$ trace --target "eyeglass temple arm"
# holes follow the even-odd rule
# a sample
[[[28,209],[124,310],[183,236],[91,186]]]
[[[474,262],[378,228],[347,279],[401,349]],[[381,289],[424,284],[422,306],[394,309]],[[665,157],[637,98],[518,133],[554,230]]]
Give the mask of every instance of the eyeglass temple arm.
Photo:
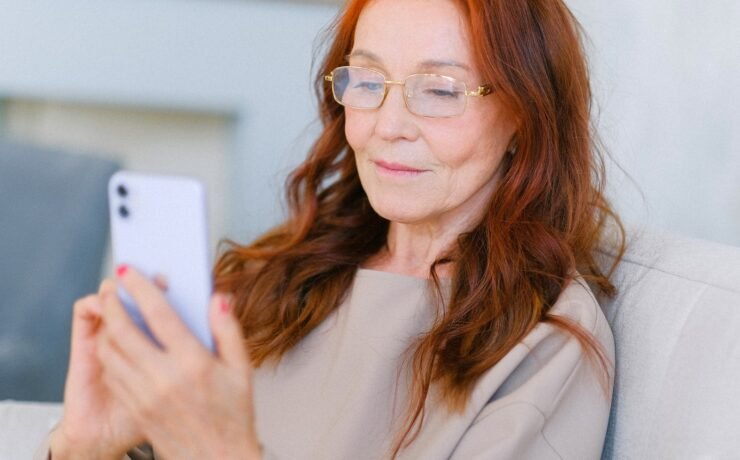
[[[478,87],[476,91],[466,91],[466,96],[472,96],[477,97],[482,96],[486,96],[492,93],[493,91],[492,87],[489,85],[482,85]]]

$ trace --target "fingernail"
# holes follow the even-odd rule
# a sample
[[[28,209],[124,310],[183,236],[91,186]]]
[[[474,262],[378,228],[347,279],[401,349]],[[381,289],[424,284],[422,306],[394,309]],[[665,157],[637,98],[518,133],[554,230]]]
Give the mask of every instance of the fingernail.
[[[128,268],[126,265],[122,264],[123,265],[119,265],[116,270],[116,273],[119,278],[123,276],[124,276],[128,269]]]
[[[220,300],[220,309],[223,314],[225,314],[229,313],[230,309],[230,307],[229,303],[226,298],[222,296]]]

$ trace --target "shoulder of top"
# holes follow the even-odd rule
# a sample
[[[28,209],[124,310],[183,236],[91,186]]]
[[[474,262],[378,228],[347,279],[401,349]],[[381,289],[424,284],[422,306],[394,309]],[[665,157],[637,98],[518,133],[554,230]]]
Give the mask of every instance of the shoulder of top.
[[[599,316],[603,316],[603,312],[592,290],[583,278],[578,273],[563,290],[549,312],[555,315],[564,316],[580,324],[592,332],[594,332]]]

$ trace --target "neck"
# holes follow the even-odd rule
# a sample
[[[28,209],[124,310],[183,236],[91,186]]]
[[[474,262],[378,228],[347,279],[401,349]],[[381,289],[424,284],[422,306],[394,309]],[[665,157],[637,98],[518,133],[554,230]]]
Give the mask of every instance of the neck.
[[[484,217],[485,209],[483,203],[487,203],[490,195],[484,193],[482,203],[469,203],[468,211],[475,210],[475,212],[452,212],[425,222],[411,223],[391,222],[389,228],[386,247],[369,261],[368,268],[422,278],[429,278],[431,265],[437,260],[448,254],[455,246],[460,235],[473,229],[478,222]],[[450,278],[455,265],[449,262],[437,266],[437,274],[443,278]]]

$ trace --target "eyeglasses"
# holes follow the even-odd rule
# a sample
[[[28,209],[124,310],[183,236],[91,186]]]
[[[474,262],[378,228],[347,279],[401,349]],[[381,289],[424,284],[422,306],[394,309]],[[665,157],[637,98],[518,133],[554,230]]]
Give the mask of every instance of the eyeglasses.
[[[465,83],[448,76],[432,74],[416,74],[408,76],[404,81],[387,80],[381,72],[367,68],[352,66],[342,66],[333,70],[330,75],[326,75],[324,79],[332,83],[333,97],[340,105],[356,109],[378,109],[383,103],[391,85],[402,86],[406,106],[411,113],[424,117],[445,118],[459,116],[465,111],[468,97],[484,97],[494,92],[490,85],[481,85],[474,91],[468,91]]]

